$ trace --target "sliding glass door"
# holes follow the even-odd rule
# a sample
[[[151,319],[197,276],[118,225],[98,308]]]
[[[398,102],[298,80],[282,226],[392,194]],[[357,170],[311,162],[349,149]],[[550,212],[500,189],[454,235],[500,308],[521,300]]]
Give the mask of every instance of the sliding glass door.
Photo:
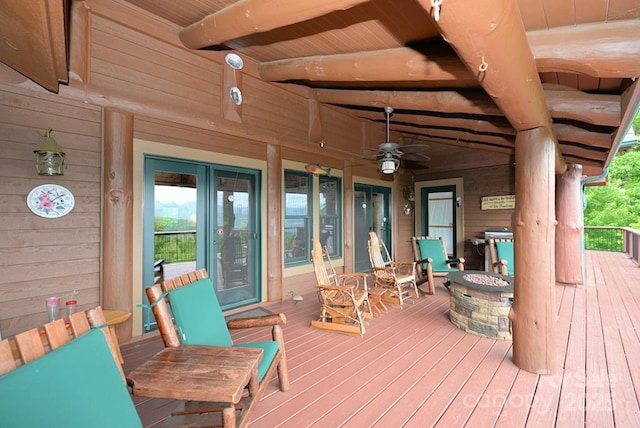
[[[213,281],[220,303],[224,310],[260,301],[258,276],[260,271],[260,234],[258,229],[259,197],[259,171],[227,166],[148,156],[145,160],[143,226],[144,233],[143,252],[143,289],[156,282],[178,276],[198,268],[206,268]],[[143,311],[143,331],[154,329],[154,320],[150,311]]]

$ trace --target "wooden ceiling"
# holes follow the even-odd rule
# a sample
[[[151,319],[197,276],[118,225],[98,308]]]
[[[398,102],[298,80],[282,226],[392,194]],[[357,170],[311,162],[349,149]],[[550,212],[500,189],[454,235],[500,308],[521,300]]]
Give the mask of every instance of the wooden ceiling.
[[[177,25],[182,43],[189,49],[230,50],[257,63],[260,77],[267,81],[291,83],[311,87],[318,102],[342,106],[356,116],[384,124],[383,106],[393,107],[391,130],[403,135],[405,143],[427,142],[452,147],[513,154],[516,132],[542,127],[548,128],[557,141],[557,172],[568,163],[581,164],[586,175],[599,175],[609,163],[632,120],[640,101],[640,89],[636,79],[640,74],[640,2],[636,0],[244,0],[122,0]]]
[[[640,91],[636,79],[640,74],[640,3],[636,0],[441,0],[310,0],[302,1],[278,0],[127,0],[132,4],[182,27],[179,39],[191,49],[231,49],[258,62],[259,75],[266,81],[296,83],[313,88],[318,101],[350,108],[354,115],[384,123],[383,106],[394,107],[390,128],[408,138],[404,141],[422,141],[484,150],[513,153],[516,132],[539,127],[550,128],[558,143],[557,171],[562,169],[565,162],[582,164],[587,175],[601,174],[630,125],[638,105]]]

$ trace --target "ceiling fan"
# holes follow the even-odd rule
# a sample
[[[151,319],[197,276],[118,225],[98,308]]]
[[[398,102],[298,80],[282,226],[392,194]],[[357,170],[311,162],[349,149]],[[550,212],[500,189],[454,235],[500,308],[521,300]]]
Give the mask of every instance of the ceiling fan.
[[[377,152],[376,156],[380,171],[385,174],[391,174],[397,171],[400,164],[400,160],[423,162],[430,160],[429,156],[419,153],[429,148],[429,146],[424,144],[408,145],[401,145],[390,142],[390,126],[389,122],[391,113],[393,112],[393,108],[388,106],[384,108],[386,119],[386,141],[376,148]]]

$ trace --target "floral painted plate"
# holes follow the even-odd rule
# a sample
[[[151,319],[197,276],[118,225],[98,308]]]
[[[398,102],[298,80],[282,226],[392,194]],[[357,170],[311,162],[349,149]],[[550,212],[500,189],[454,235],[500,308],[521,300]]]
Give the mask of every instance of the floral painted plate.
[[[27,198],[27,205],[34,214],[46,218],[56,218],[61,217],[67,214],[74,208],[75,202],[74,196],[69,190],[62,186],[55,184],[43,184],[32,189]]]

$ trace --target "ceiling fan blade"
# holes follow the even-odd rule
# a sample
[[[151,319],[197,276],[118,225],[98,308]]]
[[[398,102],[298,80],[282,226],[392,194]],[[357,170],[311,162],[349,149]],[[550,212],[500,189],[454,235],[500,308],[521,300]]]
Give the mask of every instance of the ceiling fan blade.
[[[410,161],[430,161],[431,159],[430,157],[424,154],[420,153],[407,153],[402,156],[402,159]]]
[[[429,149],[429,146],[425,144],[418,144],[414,145],[407,145],[399,146],[398,149],[402,152],[406,154],[420,152]]]

